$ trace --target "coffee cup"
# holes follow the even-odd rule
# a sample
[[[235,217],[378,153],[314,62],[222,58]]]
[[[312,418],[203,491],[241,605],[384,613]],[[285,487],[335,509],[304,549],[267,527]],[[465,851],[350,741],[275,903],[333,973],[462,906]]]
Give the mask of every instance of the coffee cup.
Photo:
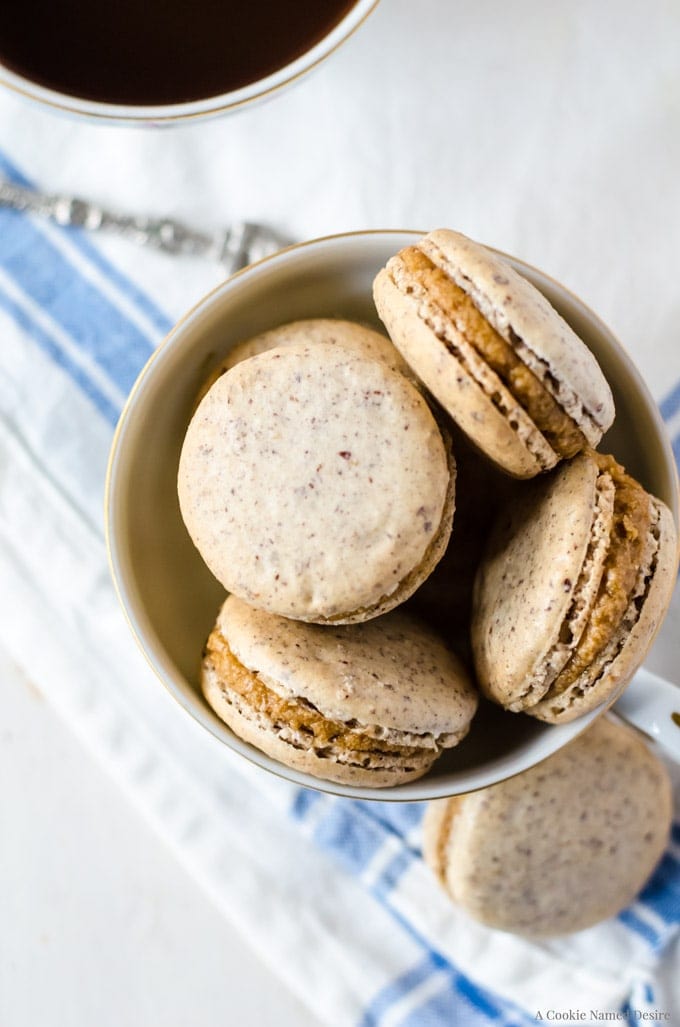
[[[14,4],[0,28],[0,82],[17,93],[56,109],[105,121],[164,124],[230,111],[273,95],[308,72],[337,49],[362,23],[379,0],[321,0],[311,5],[301,5],[295,0],[223,0],[216,4],[206,0],[171,0],[161,5],[155,0],[117,0],[115,4],[98,5],[82,0],[65,5],[61,0],[41,0],[29,5]]]

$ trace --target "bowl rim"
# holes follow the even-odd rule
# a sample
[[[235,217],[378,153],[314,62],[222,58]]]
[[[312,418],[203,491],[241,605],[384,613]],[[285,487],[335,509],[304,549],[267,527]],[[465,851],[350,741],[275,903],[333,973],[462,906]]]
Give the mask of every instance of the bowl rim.
[[[132,105],[93,100],[66,93],[41,84],[0,63],[0,85],[23,98],[59,112],[101,123],[140,125],[146,124],[167,125],[192,122],[241,109],[248,105],[268,99],[314,70],[355,34],[379,4],[380,0],[354,0],[353,5],[339,21],[316,43],[297,58],[266,76],[237,89],[211,97],[171,104]]]
[[[393,802],[412,802],[471,794],[503,780],[510,780],[546,759],[570,740],[577,737],[598,717],[609,710],[620,696],[618,691],[605,703],[571,723],[569,738],[538,758],[528,755],[515,757],[518,769],[461,791],[452,792],[442,783],[439,788],[422,788],[423,794],[401,794],[402,787],[417,792],[429,775],[407,784],[384,788],[344,785],[311,776],[284,765],[244,742],[211,712],[203,716],[198,703],[192,703],[174,685],[172,679],[155,660],[145,634],[133,613],[129,590],[121,568],[114,525],[116,507],[114,485],[121,444],[130,414],[155,364],[180,338],[187,323],[216,301],[222,293],[230,291],[238,280],[251,275],[263,266],[284,260],[292,253],[331,244],[366,238],[408,237],[417,240],[427,232],[408,229],[368,229],[331,234],[296,243],[243,268],[211,289],[180,317],[147,360],[136,379],[123,407],[112,438],[105,478],[104,503],[105,542],[109,569],[119,603],[130,630],[147,663],[168,693],[214,740],[257,767],[291,783],[340,797]],[[513,264],[529,270],[537,279],[545,281],[563,294],[592,319],[618,348],[627,374],[634,379],[654,422],[673,487],[673,501],[670,505],[676,526],[680,525],[680,479],[670,443],[657,405],[629,353],[607,324],[573,291],[526,261],[489,246],[488,248]],[[560,726],[549,725],[551,733],[557,739]],[[680,562],[680,536],[675,561]]]

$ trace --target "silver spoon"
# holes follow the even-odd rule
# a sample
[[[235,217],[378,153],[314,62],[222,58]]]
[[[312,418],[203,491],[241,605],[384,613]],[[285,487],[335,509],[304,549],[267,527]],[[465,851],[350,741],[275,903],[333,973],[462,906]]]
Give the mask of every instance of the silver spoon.
[[[202,256],[219,262],[229,275],[241,268],[283,248],[291,242],[267,226],[249,222],[237,222],[212,234],[202,232],[169,218],[157,218],[113,213],[94,203],[73,196],[41,193],[6,180],[0,180],[0,205],[45,217],[63,226],[72,225],[95,231],[106,231],[170,254]]]

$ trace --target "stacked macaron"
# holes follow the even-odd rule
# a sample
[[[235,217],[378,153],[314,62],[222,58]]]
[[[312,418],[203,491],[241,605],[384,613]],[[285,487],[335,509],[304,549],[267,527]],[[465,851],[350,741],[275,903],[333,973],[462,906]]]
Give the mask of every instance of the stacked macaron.
[[[479,700],[468,671],[430,628],[402,613],[389,613],[419,587],[443,555],[451,533],[455,501],[456,467],[448,431],[441,427],[389,339],[364,326],[336,320],[312,320],[285,325],[242,343],[219,365],[192,418],[181,453],[178,488],[183,521],[207,565],[229,593],[207,643],[202,666],[202,687],[208,703],[238,736],[290,767],[338,783],[383,787],[422,777],[443,750],[456,745],[468,731]]]
[[[177,482],[182,517],[204,561],[229,594],[203,653],[202,688],[209,704],[237,735],[288,766],[330,781],[382,787],[425,775],[441,752],[465,738],[478,705],[475,675],[484,695],[509,709],[557,723],[609,702],[641,662],[669,599],[677,548],[672,516],[613,460],[593,451],[615,417],[611,391],[591,352],[541,294],[501,258],[456,232],[439,229],[392,257],[375,278],[374,301],[390,337],[351,322],[323,318],[282,325],[237,345],[217,364],[197,402],[182,448]],[[454,449],[461,458],[463,489],[455,523],[457,465]],[[452,638],[469,661],[463,663],[449,649]],[[468,502],[472,495],[482,497],[483,517]],[[492,492],[500,511],[492,532]],[[481,536],[491,535],[485,556]]]
[[[663,502],[649,495],[613,458],[593,451],[615,418],[611,390],[591,352],[537,289],[497,255],[454,231],[437,230],[394,256],[374,280],[375,304],[398,350],[469,440],[507,476],[536,480],[518,487],[505,499],[476,572],[471,609],[470,639],[476,677],[484,695],[511,711],[527,713],[549,723],[566,722],[612,700],[641,663],[670,602],[677,563],[677,534],[671,513]]]

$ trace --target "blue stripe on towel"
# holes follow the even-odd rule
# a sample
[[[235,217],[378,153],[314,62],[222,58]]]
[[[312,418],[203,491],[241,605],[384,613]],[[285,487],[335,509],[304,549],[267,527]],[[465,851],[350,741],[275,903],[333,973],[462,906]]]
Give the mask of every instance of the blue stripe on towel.
[[[332,802],[330,810],[319,822],[314,833],[314,840],[321,849],[332,852],[349,872],[357,875],[366,868],[384,842],[384,835],[379,829],[369,824],[358,814],[352,803]]]
[[[626,909],[618,915],[618,920],[647,942],[653,951],[656,952],[660,950],[661,941],[661,937],[657,931],[630,909]]]
[[[500,1024],[504,1027],[524,1027],[528,1024],[535,1024],[535,1016],[526,1014],[494,994],[472,983],[468,978],[461,974],[455,974],[455,992],[462,1000],[460,1023],[464,1025],[468,1022],[466,1016],[466,1007],[484,1012],[488,1019]]]
[[[120,294],[132,302],[157,332],[159,337],[151,339],[154,344],[169,332],[175,321],[156,306],[145,293],[144,293],[102,255],[82,229],[72,227],[63,229],[68,232],[71,240],[74,245],[90,263],[95,268],[116,287]]]
[[[64,369],[110,424],[115,426],[120,412],[118,408],[90,379],[83,371],[33,319],[0,288],[0,306],[15,322],[42,350],[48,354],[57,365]]]
[[[171,319],[143,292],[125,275],[106,259],[92,243],[83,229],[65,227],[62,231],[68,232],[71,243],[86,257],[92,266],[97,268],[118,290],[122,295],[131,300],[161,335],[166,334],[172,325]],[[8,179],[24,187],[33,188],[34,184],[27,178],[2,150],[0,150],[0,172]]]
[[[427,803],[421,802],[400,803],[373,801],[363,801],[362,806],[368,814],[373,817],[387,828],[403,838],[412,833],[422,819]]]
[[[680,408],[680,381],[676,386],[669,392],[659,405],[660,412],[664,420],[668,421]]]
[[[381,990],[366,1009],[364,1016],[360,1022],[360,1027],[377,1027],[385,1013],[406,995],[412,992],[440,968],[431,956],[427,956],[407,971],[397,977]]]
[[[124,393],[128,392],[153,349],[150,340],[115,306],[74,268],[30,220],[18,212],[3,211],[0,238],[0,265],[35,305],[46,311],[59,326],[108,376]]]
[[[296,791],[291,809],[292,816],[296,819],[302,821],[306,818],[308,814],[321,800],[321,793],[305,788],[301,788]]]
[[[408,848],[402,848],[387,864],[382,870],[371,887],[371,891],[379,900],[385,900],[390,893],[394,891],[403,876],[413,863],[415,856]]]
[[[673,453],[677,464],[680,466],[680,432],[674,440],[672,444]]]
[[[458,972],[443,958],[432,951],[410,969],[393,980],[377,994],[368,1007],[360,1023],[360,1027],[379,1027],[384,1018],[393,1013],[398,1004],[404,1003],[403,1015],[398,1018],[399,1027],[486,1027],[490,1024],[497,1024],[503,1027],[524,1027],[535,1022],[534,1018],[522,1013],[510,1004],[475,984]],[[422,997],[417,994],[421,988],[423,992]]]
[[[442,982],[442,987],[434,996],[417,1005],[415,1009],[400,1020],[399,1027],[456,1027],[473,1027],[473,1025],[486,1025],[490,1023],[500,1023],[504,1025],[510,1023],[503,1017],[490,1017],[482,1010],[477,1010],[462,999],[452,980]]]
[[[674,417],[680,408],[680,381],[675,386],[661,402],[659,407],[663,420],[668,421]],[[671,440],[672,449],[676,463],[680,468],[680,429]]]
[[[307,790],[301,789],[295,795],[291,810],[293,818],[304,821],[313,809],[315,818],[322,803],[322,813],[314,823],[313,840],[320,848],[331,853],[346,870],[356,876],[370,870],[370,866],[384,845],[389,845],[396,848],[375,877],[371,877],[371,890],[383,900],[394,888],[415,857],[413,851],[404,845],[402,835],[386,825],[374,815],[374,807],[382,804],[336,799],[319,795],[313,800]],[[412,814],[404,819],[408,822],[416,822],[421,817],[423,804],[412,804],[414,808]]]
[[[667,924],[672,925],[680,924],[680,865],[671,853],[666,853],[653,876],[639,897],[639,901],[643,903],[648,907]]]

